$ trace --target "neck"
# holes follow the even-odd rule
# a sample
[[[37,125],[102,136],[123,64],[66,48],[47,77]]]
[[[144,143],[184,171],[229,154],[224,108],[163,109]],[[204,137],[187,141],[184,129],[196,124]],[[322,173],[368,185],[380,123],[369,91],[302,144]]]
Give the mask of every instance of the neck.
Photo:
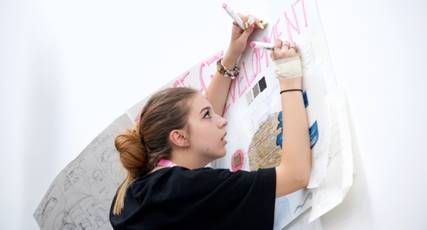
[[[191,152],[185,151],[180,150],[182,151],[177,150],[172,152],[170,160],[176,164],[177,166],[181,166],[190,169],[195,169],[204,167],[212,161],[208,159],[201,159],[200,157],[196,157],[195,154],[191,154]]]

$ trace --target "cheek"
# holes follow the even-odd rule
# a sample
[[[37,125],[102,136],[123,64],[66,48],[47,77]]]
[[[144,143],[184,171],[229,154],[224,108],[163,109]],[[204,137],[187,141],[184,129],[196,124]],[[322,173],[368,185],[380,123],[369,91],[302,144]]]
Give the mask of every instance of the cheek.
[[[212,123],[208,122],[198,122],[192,124],[191,134],[193,143],[194,143],[202,148],[206,148],[204,147],[209,146],[211,147],[216,144],[219,140],[215,140],[215,134],[216,136],[215,130],[216,132],[215,127]]]
[[[199,143],[200,143],[204,145],[210,145],[212,141],[212,136],[210,132],[209,134],[209,131],[205,129],[206,130],[200,130],[198,137],[197,136]]]
[[[202,145],[206,143],[206,139],[208,138],[209,134],[207,134],[206,129],[202,124],[195,124],[197,125],[191,132],[192,143],[193,142],[198,144],[196,145]]]
[[[212,148],[213,145],[215,145],[215,140],[213,140],[213,136],[209,129],[203,129],[203,127],[198,127],[200,128],[194,135],[195,141],[199,147],[200,148],[204,149],[205,148]]]
[[[212,128],[207,125],[207,124],[202,122],[202,123],[197,124],[197,127],[195,131],[197,133],[198,137],[203,137],[205,138],[211,135],[210,133],[211,129],[209,128]]]

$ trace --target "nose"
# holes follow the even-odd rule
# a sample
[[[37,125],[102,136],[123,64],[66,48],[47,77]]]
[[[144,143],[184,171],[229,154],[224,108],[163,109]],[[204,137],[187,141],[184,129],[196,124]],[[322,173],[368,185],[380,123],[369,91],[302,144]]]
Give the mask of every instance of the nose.
[[[219,127],[222,128],[226,126],[228,122],[227,119],[221,116],[219,116],[220,118]]]

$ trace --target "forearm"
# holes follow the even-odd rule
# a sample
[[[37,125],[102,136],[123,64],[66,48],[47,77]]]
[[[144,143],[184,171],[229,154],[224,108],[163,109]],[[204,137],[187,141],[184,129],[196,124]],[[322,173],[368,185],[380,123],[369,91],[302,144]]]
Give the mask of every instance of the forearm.
[[[213,78],[210,83],[207,90],[207,100],[212,104],[214,112],[222,116],[224,111],[224,109],[228,95],[229,90],[231,85],[231,79],[225,77],[217,71],[216,71]],[[226,53],[223,58],[222,62],[225,67],[231,69],[236,63],[238,57]]]
[[[305,180],[308,180],[311,168],[312,158],[309,135],[309,126],[307,114],[304,104],[302,93],[299,91],[291,91],[289,92],[285,92],[281,94],[282,115],[283,115],[283,142],[282,144],[283,148],[282,163],[284,163],[285,167],[294,167],[295,172]],[[298,88],[296,89],[302,89],[302,78],[293,78],[295,79],[280,80],[280,86],[281,90]]]

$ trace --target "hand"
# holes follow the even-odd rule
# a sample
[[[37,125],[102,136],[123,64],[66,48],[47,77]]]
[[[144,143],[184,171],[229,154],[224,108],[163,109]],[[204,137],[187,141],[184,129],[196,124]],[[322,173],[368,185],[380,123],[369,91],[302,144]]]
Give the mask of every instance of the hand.
[[[232,27],[232,32],[229,46],[224,56],[224,60],[223,64],[227,67],[231,67],[235,65],[237,61],[237,60],[244,51],[246,48],[248,41],[249,36],[254,32],[254,30],[258,28],[256,22],[257,22],[261,21],[252,16],[254,20],[254,23],[244,30],[241,29],[236,22],[233,22]],[[244,23],[244,24],[248,21],[250,16],[248,15],[243,15],[239,14],[239,15]]]
[[[285,59],[290,57],[301,56],[299,50],[296,46],[295,42],[290,42],[286,41],[284,42],[279,39],[277,40],[276,40],[274,48],[272,53],[271,54],[271,58],[274,60]],[[302,86],[302,77],[303,76],[289,79],[280,79],[280,86],[282,90],[287,89],[297,88],[301,88]]]
[[[300,54],[299,50],[296,46],[295,42],[293,42],[283,41],[279,39],[275,41],[275,45],[272,53],[271,54],[271,58],[274,60],[276,60],[284,58],[292,57],[296,56],[300,56]]]

